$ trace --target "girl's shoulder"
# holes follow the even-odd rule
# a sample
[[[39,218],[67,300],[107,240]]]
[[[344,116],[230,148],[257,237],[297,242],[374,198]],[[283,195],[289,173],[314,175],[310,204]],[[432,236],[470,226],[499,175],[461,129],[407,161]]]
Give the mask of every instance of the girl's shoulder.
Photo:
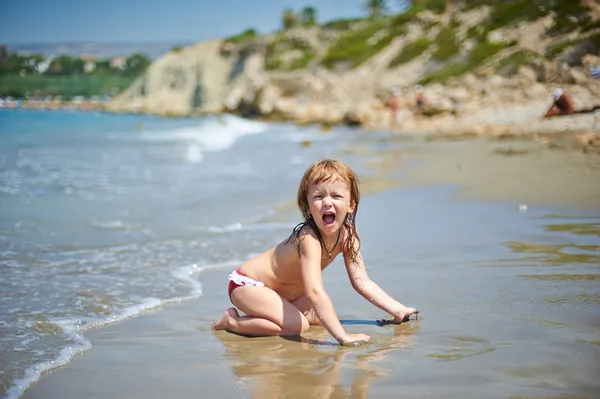
[[[301,238],[308,235],[312,236],[316,236],[316,232],[310,224],[306,222],[302,222],[302,223],[297,224],[294,228],[292,232],[286,241],[286,242],[293,241],[297,241]]]
[[[302,222],[295,226],[292,232],[288,238],[283,241],[283,246],[294,245],[298,256],[302,255],[301,254],[301,247],[305,241],[307,237],[311,237],[318,240],[318,235],[310,224],[306,222]]]

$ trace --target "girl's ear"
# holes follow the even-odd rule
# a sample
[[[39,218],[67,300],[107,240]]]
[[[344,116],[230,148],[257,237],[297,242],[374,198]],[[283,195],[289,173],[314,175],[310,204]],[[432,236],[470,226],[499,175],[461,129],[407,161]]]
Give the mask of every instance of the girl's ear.
[[[348,214],[350,214],[354,213],[355,209],[355,203],[353,202],[352,201],[348,209]]]

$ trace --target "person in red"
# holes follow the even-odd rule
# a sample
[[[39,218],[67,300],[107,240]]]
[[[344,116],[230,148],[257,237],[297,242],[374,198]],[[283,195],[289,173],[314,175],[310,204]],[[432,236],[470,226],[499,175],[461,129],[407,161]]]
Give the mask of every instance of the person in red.
[[[387,105],[390,110],[390,124],[391,128],[395,127],[398,122],[399,102],[399,98],[400,92],[397,88],[393,88],[391,97],[387,100]]]
[[[556,88],[553,93],[554,101],[546,113],[542,118],[548,118],[556,116],[571,115],[575,113],[573,102],[571,97],[567,94],[560,88]]]

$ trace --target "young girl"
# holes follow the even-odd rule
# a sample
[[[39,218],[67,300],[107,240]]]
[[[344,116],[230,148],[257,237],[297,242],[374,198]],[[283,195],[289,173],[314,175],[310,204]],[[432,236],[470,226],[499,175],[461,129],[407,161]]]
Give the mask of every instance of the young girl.
[[[410,315],[418,313],[416,309],[406,307],[389,296],[374,282],[369,279],[360,252],[360,240],[354,225],[360,198],[358,177],[348,166],[338,161],[326,159],[311,165],[306,171],[299,185],[297,201],[305,221],[295,227],[290,237],[272,249],[247,261],[229,276],[229,294],[231,302],[247,315],[241,317],[235,308],[229,308],[213,328],[217,330],[225,329],[246,336],[298,335],[308,330],[310,325],[321,324],[341,345],[370,340],[368,335],[360,334],[347,334],[340,322],[330,299],[323,287],[322,272],[339,254],[343,253],[345,266],[353,288],[367,300],[393,316],[392,323],[400,323],[409,319]]]

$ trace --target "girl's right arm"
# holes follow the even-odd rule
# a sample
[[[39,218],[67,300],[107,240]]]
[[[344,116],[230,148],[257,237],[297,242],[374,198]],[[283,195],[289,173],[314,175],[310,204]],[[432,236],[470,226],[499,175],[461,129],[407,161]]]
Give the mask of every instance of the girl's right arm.
[[[361,334],[350,334],[346,333],[337,316],[335,310],[331,301],[323,286],[322,280],[321,259],[322,251],[320,242],[315,233],[310,229],[304,229],[299,233],[300,261],[303,281],[306,293],[313,306],[315,313],[326,330],[342,345],[360,341],[367,341],[370,339],[367,335]]]

